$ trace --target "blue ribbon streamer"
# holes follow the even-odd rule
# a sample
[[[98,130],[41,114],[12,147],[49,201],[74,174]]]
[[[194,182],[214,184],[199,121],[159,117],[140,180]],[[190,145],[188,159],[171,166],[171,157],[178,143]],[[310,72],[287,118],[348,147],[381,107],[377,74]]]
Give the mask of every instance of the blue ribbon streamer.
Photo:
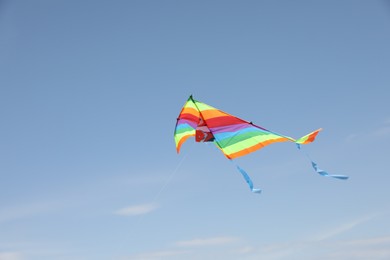
[[[300,150],[304,153],[311,163],[312,166],[315,171],[319,174],[326,177],[331,177],[343,180],[346,180],[350,177],[343,175],[336,175],[330,174],[326,171],[323,170],[318,167],[317,163],[316,163],[311,159],[307,153],[302,150],[300,144],[296,144],[298,149]]]
[[[237,169],[241,174],[247,183],[252,192],[255,193],[260,194],[262,190],[260,189],[254,188],[253,183],[250,177],[246,172],[245,170],[244,170],[236,164],[230,159],[229,160],[230,162],[234,164]],[[209,145],[211,144],[207,142],[208,146]]]
[[[259,194],[261,193],[261,189],[254,188],[253,183],[250,177],[246,172],[245,170],[244,170],[236,164],[235,165],[236,167],[243,177],[247,183],[249,187],[253,193],[257,193]]]
[[[349,177],[345,175],[338,175],[330,174],[326,171],[323,170],[318,167],[317,163],[314,162],[307,153],[302,150],[300,144],[296,144],[298,149],[302,151],[306,156],[311,163],[312,166],[315,171],[322,176],[326,177],[330,177],[343,180],[347,180]],[[231,160],[229,160],[233,163],[234,163],[237,169],[243,177],[247,183],[251,191],[254,193],[260,194],[263,190],[256,188],[255,189],[253,183],[250,177],[247,173],[246,171],[236,164]]]

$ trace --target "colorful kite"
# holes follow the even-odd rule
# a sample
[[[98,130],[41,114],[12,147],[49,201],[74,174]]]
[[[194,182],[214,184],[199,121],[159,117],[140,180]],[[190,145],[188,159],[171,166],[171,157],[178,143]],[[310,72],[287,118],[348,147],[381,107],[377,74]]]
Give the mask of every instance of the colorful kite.
[[[294,142],[300,150],[300,144],[307,144],[313,142],[321,129],[312,132],[298,139],[294,139],[290,137],[273,132],[249,122],[231,115],[206,104],[193,99],[192,94],[188,99],[181,111],[177,120],[174,135],[178,154],[182,145],[189,137],[195,136],[196,142],[214,142],[226,157],[231,160],[246,155],[273,143],[280,142]],[[338,175],[331,175],[317,167],[317,164],[308,157],[315,171],[321,175],[341,179],[348,179],[348,176]],[[255,189],[249,176],[241,167],[235,165],[244,178],[253,192],[260,194],[261,190]]]

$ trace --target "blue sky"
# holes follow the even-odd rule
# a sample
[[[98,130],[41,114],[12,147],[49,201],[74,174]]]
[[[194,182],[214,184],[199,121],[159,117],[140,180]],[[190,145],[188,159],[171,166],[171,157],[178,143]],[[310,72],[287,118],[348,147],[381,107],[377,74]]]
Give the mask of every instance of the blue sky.
[[[91,259],[151,259],[390,259],[390,199],[388,159],[390,152],[390,5],[388,1],[69,1],[62,0],[12,1],[2,0],[0,6],[0,260]],[[291,143],[275,144],[236,161],[250,174],[256,186],[263,190],[261,196],[251,193],[240,175],[216,148],[189,140],[183,145],[181,154],[176,154],[173,133],[177,115],[190,94],[201,101],[267,128],[296,138],[320,127],[324,129],[313,144],[303,147],[321,167],[333,173],[350,175],[348,182],[322,177],[313,172],[308,161]]]

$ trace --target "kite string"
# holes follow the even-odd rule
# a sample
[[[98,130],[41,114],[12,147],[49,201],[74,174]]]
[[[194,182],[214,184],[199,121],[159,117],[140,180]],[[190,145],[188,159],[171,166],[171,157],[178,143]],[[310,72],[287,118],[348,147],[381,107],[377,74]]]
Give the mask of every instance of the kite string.
[[[187,155],[186,153],[178,163],[175,168],[167,178],[164,184],[156,194],[153,199],[151,205],[155,205],[160,195],[163,191],[168,185],[170,183],[174,176],[177,172],[180,167],[185,159],[186,159]],[[143,219],[144,218],[138,218],[138,221],[135,222],[135,225],[138,226],[139,224]]]
[[[168,185],[170,183],[174,176],[177,172],[180,167],[185,159],[186,159],[187,155],[186,153],[178,163],[175,168],[167,178],[164,184],[156,194],[153,200],[153,205],[156,202],[160,195],[163,191]]]

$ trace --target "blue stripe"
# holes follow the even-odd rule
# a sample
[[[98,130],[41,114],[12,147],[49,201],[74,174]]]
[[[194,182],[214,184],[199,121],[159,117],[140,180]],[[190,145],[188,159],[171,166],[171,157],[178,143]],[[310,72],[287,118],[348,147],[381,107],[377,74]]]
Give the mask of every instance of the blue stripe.
[[[214,134],[215,138],[219,140],[220,141],[227,139],[229,139],[235,136],[243,134],[250,132],[266,133],[270,133],[269,132],[253,127],[249,127],[251,128],[248,128],[233,132],[226,132],[222,133]]]
[[[192,126],[186,123],[181,123],[175,128],[178,130],[185,128],[190,128],[194,129]]]

